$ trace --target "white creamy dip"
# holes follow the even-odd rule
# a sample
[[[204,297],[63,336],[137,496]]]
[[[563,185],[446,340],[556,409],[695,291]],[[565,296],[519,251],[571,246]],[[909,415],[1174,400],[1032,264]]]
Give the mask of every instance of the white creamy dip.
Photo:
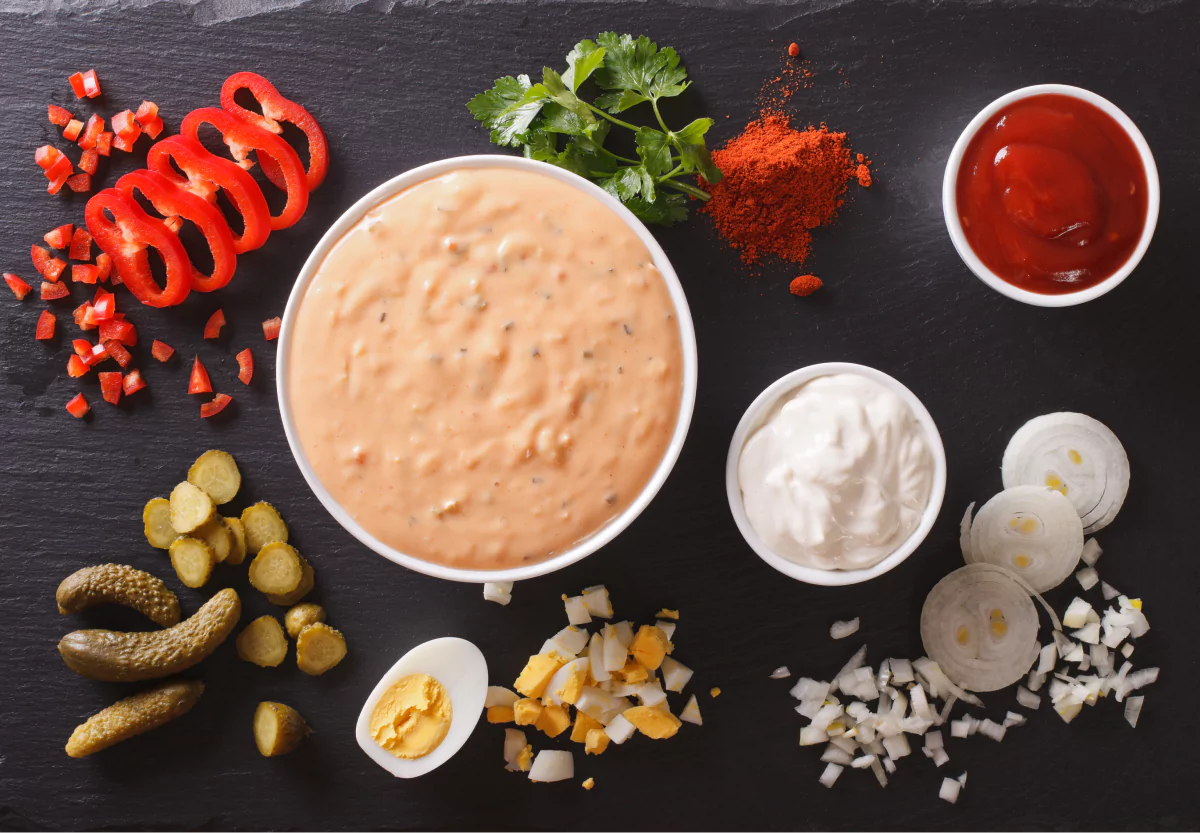
[[[819,569],[863,569],[878,563],[902,544],[917,527],[930,497],[935,466],[922,427],[909,406],[895,393],[876,382],[856,374],[844,373],[814,378],[781,400],[743,446],[738,463],[738,479],[747,515],[755,531],[774,552],[794,562]]]

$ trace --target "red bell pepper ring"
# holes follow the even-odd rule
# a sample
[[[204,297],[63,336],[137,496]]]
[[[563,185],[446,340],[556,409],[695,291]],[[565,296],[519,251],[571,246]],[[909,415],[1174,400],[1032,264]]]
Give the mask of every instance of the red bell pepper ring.
[[[48,310],[43,310],[40,315],[36,326],[35,335],[35,340],[49,340],[54,338],[56,327],[56,319],[53,313]]]
[[[241,163],[248,163],[249,152],[256,151],[260,158],[270,157],[282,173],[287,200],[279,214],[271,216],[271,230],[290,227],[300,220],[307,207],[309,191],[306,172],[295,150],[282,138],[221,109],[212,107],[195,109],[184,118],[180,131],[182,135],[198,140],[198,132],[201,125],[208,124],[217,129],[235,160]]]
[[[223,310],[219,308],[209,318],[204,328],[203,335],[203,339],[218,339],[222,329],[226,323]]]
[[[179,186],[165,175],[149,170],[137,170],[120,178],[115,185],[116,189],[132,199],[135,191],[140,192],[158,212],[169,218],[182,217],[193,223],[203,234],[212,255],[213,267],[211,274],[206,275],[191,267],[191,287],[200,292],[209,292],[227,285],[235,273],[237,254],[234,238],[224,217],[217,207]],[[171,223],[164,223],[170,229]]]
[[[250,174],[232,162],[209,152],[198,140],[176,135],[161,141],[151,147],[147,159],[147,167],[209,203],[215,203],[216,192],[223,189],[242,218],[243,230],[240,236],[234,235],[234,249],[237,254],[262,247],[271,232],[269,207],[261,190]],[[172,165],[172,160],[187,177],[179,176]]]
[[[200,414],[202,418],[209,418],[218,414],[229,404],[232,402],[232,397],[223,393],[217,393],[210,402],[201,405]]]
[[[277,339],[280,333],[281,327],[281,320],[278,316],[264,321],[262,323],[265,340],[270,341]]]
[[[73,224],[64,224],[45,234],[43,238],[47,245],[54,249],[63,249],[68,248],[73,238],[73,232],[74,228]],[[35,266],[36,266],[38,255],[34,253]],[[46,256],[48,260],[48,252]]]
[[[238,378],[244,385],[250,385],[253,376],[254,366],[251,349],[247,348],[237,353],[235,357],[239,366]]]
[[[306,179],[309,190],[315,190],[323,182],[328,168],[329,154],[328,142],[317,120],[301,105],[282,96],[270,82],[260,75],[250,72],[237,72],[225,80],[221,92],[221,107],[243,120],[275,134],[282,134],[281,122],[291,123],[301,130],[308,140],[309,162]],[[280,170],[269,157],[260,156],[260,165],[267,178],[278,187],[285,188],[286,184]],[[242,89],[249,90],[262,110],[261,114],[248,110],[236,102],[235,96]]]
[[[212,392],[211,382],[208,373],[198,357],[195,357],[189,380],[188,394],[193,394],[208,393]]]
[[[151,347],[151,355],[157,360],[164,363],[168,361],[175,352],[174,348],[163,342],[158,340],[154,340]]]
[[[18,276],[12,273],[5,272],[3,275],[4,280],[19,301],[24,299],[32,289],[30,285]]]
[[[71,260],[88,261],[91,259],[91,252],[92,238],[84,226],[79,226],[74,229],[68,255]]]
[[[111,340],[103,344],[109,356],[115,360],[121,368],[126,368],[132,360],[132,356],[124,346],[119,341]]]
[[[73,119],[73,115],[69,111],[62,107],[51,104],[47,104],[48,119],[52,125],[64,127]]]
[[[165,307],[180,304],[191,290],[193,269],[182,243],[158,220],[147,215],[132,198],[110,187],[99,192],[90,199],[85,209],[85,218],[88,230],[99,247],[110,256],[124,283],[141,303],[155,307]],[[156,248],[166,267],[166,286],[160,288],[152,276],[146,247]]]
[[[102,396],[106,402],[114,405],[118,404],[122,393],[122,373],[115,371],[98,373]]]
[[[146,387],[146,383],[137,368],[127,373],[122,381],[122,387],[125,395],[129,396],[138,391]]]
[[[86,415],[91,408],[81,392],[66,403],[66,409],[72,416],[78,419]]]
[[[43,300],[56,300],[69,296],[69,290],[65,283],[54,283],[43,281],[40,288],[40,298]]]
[[[83,133],[78,142],[79,147],[84,150],[90,150],[95,148],[100,136],[104,131],[105,123],[103,118],[94,114],[88,120],[86,128]]]

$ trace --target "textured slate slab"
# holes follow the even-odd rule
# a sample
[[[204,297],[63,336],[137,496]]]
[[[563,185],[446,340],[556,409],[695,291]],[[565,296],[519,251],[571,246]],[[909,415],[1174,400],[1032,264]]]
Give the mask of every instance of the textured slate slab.
[[[31,340],[38,302],[0,299],[0,624],[0,828],[954,828],[1196,828],[1200,817],[1188,794],[1198,728],[1192,703],[1200,676],[1191,642],[1198,571],[1191,525],[1200,455],[1194,433],[1197,287],[1192,253],[1199,181],[1195,5],[995,2],[730,4],[720,3],[251,4],[234,2],[9,3],[0,4],[0,267],[28,275],[28,245],[81,209],[82,199],[46,197],[31,151],[51,135],[43,105],[72,102],[65,75],[95,65],[111,102],[158,101],[172,129],[186,110],[215,101],[221,80],[234,69],[259,69],[320,116],[334,148],[333,170],[302,223],[242,260],[237,280],[218,297],[195,296],[175,311],[129,308],[143,335],[203,356],[217,386],[238,398],[232,419],[201,423],[180,362],[162,367],[137,348],[151,388],[135,408],[105,406],[92,378],[82,383],[98,414],[86,424],[68,419],[61,406],[78,386],[60,371],[70,348]],[[395,567],[361,547],[323,512],[294,467],[277,418],[271,353],[257,322],[281,312],[293,277],[323,229],[356,198],[393,173],[443,156],[491,150],[461,105],[496,75],[557,65],[576,39],[607,29],[647,33],[679,49],[697,84],[681,115],[713,114],[718,138],[729,138],[753,112],[752,99],[788,41],[798,40],[818,71],[813,87],[792,99],[797,117],[843,129],[878,165],[877,185],[854,196],[837,227],[819,231],[812,269],[828,283],[819,295],[799,303],[785,293],[785,268],[750,279],[701,219],[659,235],[687,288],[703,357],[696,420],[677,470],[647,513],[603,553],[555,576],[519,585],[507,610],[483,602],[477,587],[436,582]],[[1135,658],[1165,666],[1135,733],[1109,703],[1065,726],[1046,711],[1003,743],[952,741],[950,774],[970,770],[970,785],[956,808],[935,799],[941,775],[923,759],[909,761],[885,793],[866,775],[819,788],[817,754],[796,748],[799,721],[774,666],[829,675],[857,645],[828,641],[830,621],[859,614],[874,658],[918,653],[917,611],[931,584],[959,563],[956,523],[964,505],[996,491],[1004,442],[1027,417],[1058,409],[1084,410],[1111,425],[1134,461],[1130,501],[1103,540],[1102,575],[1121,589],[1144,596],[1155,628]],[[73,626],[137,626],[115,610],[67,620],[56,613],[51,594],[61,577],[83,565],[116,558],[175,580],[164,557],[141,542],[139,512],[146,498],[167,491],[198,452],[217,445],[237,455],[247,482],[238,503],[267,498],[280,507],[318,571],[318,596],[351,643],[350,658],[325,678],[246,666],[227,646],[195,671],[210,689],[187,719],[86,761],[68,760],[61,749],[74,725],[128,689],[84,680],[65,670],[53,646]],[[378,675],[415,642],[452,633],[478,642],[502,683],[562,620],[559,593],[607,582],[622,615],[644,619],[662,604],[682,608],[678,656],[696,668],[695,688],[722,687],[721,699],[701,698],[707,724],[666,743],[639,742],[578,766],[598,787],[532,786],[501,770],[499,729],[482,727],[451,764],[416,782],[392,781],[354,746],[351,723]],[[727,441],[743,409],[766,384],[799,365],[834,359],[864,362],[894,374],[923,398],[942,430],[951,468],[945,511],[926,544],[903,568],[867,586],[821,590],[779,578],[743,545],[726,510],[722,477]],[[1037,310],[1001,299],[961,266],[943,230],[939,196],[943,161],[963,124],[995,95],[1042,80],[1081,84],[1111,98],[1141,125],[1164,175],[1160,230],[1141,268],[1119,291],[1079,309]],[[268,697],[295,704],[317,730],[301,752],[279,761],[259,758],[249,735],[254,704]],[[252,345],[260,371],[251,390],[236,384],[233,352]],[[231,321],[222,342],[201,344],[200,327],[218,304]],[[247,595],[248,615],[270,610],[260,598]],[[179,588],[189,612],[204,596]]]

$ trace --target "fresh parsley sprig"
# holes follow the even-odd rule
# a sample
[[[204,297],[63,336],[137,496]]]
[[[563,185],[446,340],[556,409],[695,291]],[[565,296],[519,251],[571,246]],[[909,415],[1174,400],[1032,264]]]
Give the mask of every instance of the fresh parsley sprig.
[[[688,195],[706,201],[710,194],[682,179],[698,173],[710,184],[723,178],[703,140],[714,120],[707,118],[697,119],[676,132],[668,128],[659,110],[659,100],[680,95],[691,84],[676,52],[670,47],[661,49],[646,37],[605,32],[593,40],[581,40],[568,55],[565,73],[544,67],[541,83],[533,83],[527,74],[497,79],[493,88],[474,97],[467,105],[471,113],[491,131],[491,141],[499,146],[522,147],[525,157],[553,164],[590,179],[621,200],[634,214],[647,223],[669,225],[686,219]],[[633,130],[637,159],[618,155],[603,146],[612,126]],[[657,126],[638,126],[616,116],[626,111],[648,102]],[[589,79],[603,92],[590,103],[579,95],[580,87]]]

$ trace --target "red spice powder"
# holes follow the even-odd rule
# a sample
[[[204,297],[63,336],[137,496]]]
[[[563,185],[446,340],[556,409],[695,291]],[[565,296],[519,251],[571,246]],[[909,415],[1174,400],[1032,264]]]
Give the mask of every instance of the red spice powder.
[[[792,294],[800,297],[811,295],[823,286],[823,282],[813,274],[797,276],[790,283],[789,289]]]

